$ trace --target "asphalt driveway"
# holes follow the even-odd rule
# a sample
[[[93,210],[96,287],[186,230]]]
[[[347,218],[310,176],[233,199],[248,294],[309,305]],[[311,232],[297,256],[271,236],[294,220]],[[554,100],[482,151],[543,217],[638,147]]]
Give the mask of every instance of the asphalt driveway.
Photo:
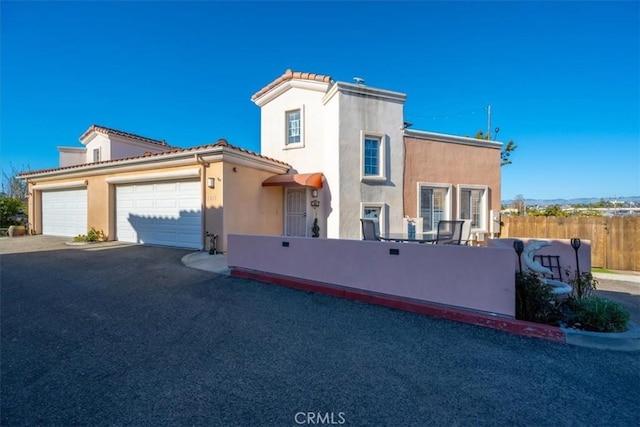
[[[294,290],[190,269],[179,263],[186,250],[113,244],[72,247],[61,244],[61,240],[34,236],[0,240],[0,321],[1,333],[0,422],[7,425],[308,425],[325,421],[348,425],[554,425],[636,425],[640,423],[640,354],[575,347]]]

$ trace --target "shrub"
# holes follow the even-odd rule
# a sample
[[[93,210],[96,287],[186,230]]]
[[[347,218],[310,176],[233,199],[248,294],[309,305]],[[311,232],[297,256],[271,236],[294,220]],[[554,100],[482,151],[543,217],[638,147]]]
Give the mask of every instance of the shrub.
[[[73,240],[75,242],[101,242],[106,240],[106,237],[102,230],[98,230],[92,227],[86,235],[80,235],[76,236]]]
[[[20,199],[8,197],[0,197],[0,227],[4,228],[13,225],[20,225],[21,221],[17,218],[19,214],[23,208],[23,203]]]
[[[532,272],[526,272],[522,273],[516,273],[516,318],[522,320],[554,325],[558,325],[561,315],[559,307],[556,303],[556,295],[552,293],[551,286],[544,284],[536,273]]]
[[[628,311],[618,303],[597,297],[580,298],[570,297],[563,303],[569,308],[570,312],[565,317],[565,321],[568,326],[589,331],[602,332],[622,332],[628,330],[629,315]]]
[[[593,276],[591,272],[584,272],[579,275],[575,274],[574,277],[568,280],[568,283],[572,285],[573,288],[572,295],[573,296],[579,299],[591,297],[593,291],[597,289],[598,282]],[[564,273],[569,277],[571,277],[571,271],[567,268]]]

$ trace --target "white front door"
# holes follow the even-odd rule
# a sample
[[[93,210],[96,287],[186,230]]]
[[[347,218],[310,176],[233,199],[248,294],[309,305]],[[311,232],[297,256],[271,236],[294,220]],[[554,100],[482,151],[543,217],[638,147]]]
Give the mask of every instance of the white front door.
[[[42,191],[42,231],[44,235],[52,235],[73,237],[87,233],[87,188],[81,189],[46,191]]]
[[[285,234],[288,236],[294,236],[307,237],[307,217],[306,188],[296,188],[294,189],[286,189],[286,196],[285,207],[286,211],[285,220]]]
[[[117,185],[116,190],[116,238],[120,241],[197,249],[201,249],[203,237],[202,232],[201,184],[199,180],[179,181]]]

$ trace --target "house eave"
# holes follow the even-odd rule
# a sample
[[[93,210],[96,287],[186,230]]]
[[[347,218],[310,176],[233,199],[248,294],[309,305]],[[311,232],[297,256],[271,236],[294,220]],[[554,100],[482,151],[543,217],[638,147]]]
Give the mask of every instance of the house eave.
[[[311,80],[299,80],[293,79],[284,81],[260,96],[252,100],[257,106],[262,107],[274,99],[291,89],[297,88],[325,93],[330,84],[331,83]]]
[[[409,137],[451,143],[496,149],[501,149],[504,143],[497,141],[492,141],[468,137],[464,137],[455,135],[438,133],[425,131],[405,129],[404,132],[404,136]]]
[[[72,147],[58,146],[57,148],[59,152],[72,153],[79,153],[81,154],[86,153],[86,147]]]
[[[96,175],[141,171],[146,171],[161,168],[173,167],[205,163],[213,163],[221,161],[225,161],[254,168],[272,173],[284,173],[290,169],[289,165],[265,158],[256,157],[250,154],[239,152],[232,148],[222,146],[196,150],[189,150],[177,153],[154,156],[148,156],[119,160],[108,163],[92,163],[71,168],[66,168],[30,173],[21,174],[20,178],[30,182],[34,181],[62,179],[77,177],[86,177]]]
[[[343,82],[336,82],[330,89],[323,98],[322,102],[324,104],[328,103],[335,94],[339,92],[344,94],[365,97],[390,102],[404,103],[406,101],[407,95],[404,93],[386,90],[358,84],[354,84]]]

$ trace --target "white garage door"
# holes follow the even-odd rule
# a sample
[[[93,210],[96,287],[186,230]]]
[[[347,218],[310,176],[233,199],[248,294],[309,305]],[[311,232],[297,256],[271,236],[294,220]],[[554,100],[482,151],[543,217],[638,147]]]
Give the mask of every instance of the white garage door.
[[[195,181],[161,182],[120,185],[116,186],[116,238],[120,241],[200,249],[202,248],[202,233],[201,184],[199,180]]]
[[[42,220],[43,234],[47,235],[68,236],[75,236],[87,233],[87,191],[85,187],[84,189],[42,191]]]

